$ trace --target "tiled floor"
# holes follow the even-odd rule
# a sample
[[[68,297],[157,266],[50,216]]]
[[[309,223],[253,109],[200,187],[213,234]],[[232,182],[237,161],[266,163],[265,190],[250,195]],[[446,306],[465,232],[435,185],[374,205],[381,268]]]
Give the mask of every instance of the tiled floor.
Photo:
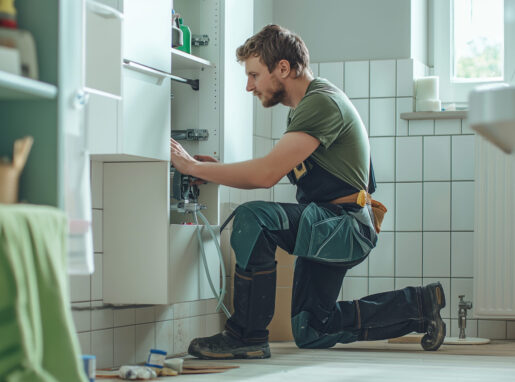
[[[247,381],[254,382],[293,381],[298,382],[357,381],[361,382],[372,381],[388,382],[393,381],[468,381],[515,381],[515,342],[496,341],[488,345],[454,345],[444,345],[438,352],[424,352],[419,345],[405,344],[389,344],[384,341],[339,345],[334,348],[325,350],[300,350],[292,342],[276,343],[272,344],[272,358],[264,360],[214,361],[185,360],[192,363],[237,365],[240,367],[218,374],[190,375],[181,375],[176,377],[160,378],[159,381]]]

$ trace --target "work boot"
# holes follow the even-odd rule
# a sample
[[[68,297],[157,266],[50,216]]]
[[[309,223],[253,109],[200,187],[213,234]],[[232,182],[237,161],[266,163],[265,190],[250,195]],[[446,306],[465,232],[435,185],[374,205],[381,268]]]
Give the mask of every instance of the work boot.
[[[424,315],[428,321],[427,326],[427,331],[421,340],[421,344],[424,350],[431,351],[437,350],[443,342],[446,334],[446,326],[440,315],[440,310],[445,307],[445,297],[443,288],[439,281],[438,283],[433,283],[421,288],[422,292],[422,299]]]
[[[251,343],[245,342],[233,336],[226,330],[211,337],[197,338],[190,343],[188,350],[189,354],[201,359],[257,359],[270,358],[270,350],[268,342],[256,343]]]

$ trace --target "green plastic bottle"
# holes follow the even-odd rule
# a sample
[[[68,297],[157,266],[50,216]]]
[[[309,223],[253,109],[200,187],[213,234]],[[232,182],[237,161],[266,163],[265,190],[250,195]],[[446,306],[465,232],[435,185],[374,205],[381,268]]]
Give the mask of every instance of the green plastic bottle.
[[[183,21],[182,18],[179,18],[179,26],[183,33],[183,45],[179,47],[177,47],[177,49],[185,52],[191,54],[191,31],[189,27],[185,25],[183,25]]]

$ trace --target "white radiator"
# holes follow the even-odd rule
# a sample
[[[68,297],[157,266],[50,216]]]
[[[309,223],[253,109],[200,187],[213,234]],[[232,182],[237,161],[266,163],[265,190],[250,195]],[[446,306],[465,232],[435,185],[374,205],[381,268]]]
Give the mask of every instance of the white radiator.
[[[506,154],[484,139],[476,138],[475,173],[475,223],[474,246],[474,313],[477,318],[515,318],[515,156]]]

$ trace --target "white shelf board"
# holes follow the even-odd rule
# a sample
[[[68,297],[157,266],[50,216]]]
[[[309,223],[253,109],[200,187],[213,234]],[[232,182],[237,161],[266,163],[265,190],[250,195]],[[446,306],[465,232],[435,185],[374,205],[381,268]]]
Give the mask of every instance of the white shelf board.
[[[184,52],[173,48],[171,49],[172,55],[172,73],[176,70],[191,69],[199,69],[203,67],[215,67],[215,65],[209,61],[204,59]]]
[[[400,118],[406,120],[425,120],[448,119],[467,119],[467,110],[460,110],[458,111],[450,111],[428,112],[408,112],[400,114]]]
[[[0,71],[0,99],[14,100],[21,99],[54,99],[57,94],[57,87],[53,85],[16,75],[4,71]]]

